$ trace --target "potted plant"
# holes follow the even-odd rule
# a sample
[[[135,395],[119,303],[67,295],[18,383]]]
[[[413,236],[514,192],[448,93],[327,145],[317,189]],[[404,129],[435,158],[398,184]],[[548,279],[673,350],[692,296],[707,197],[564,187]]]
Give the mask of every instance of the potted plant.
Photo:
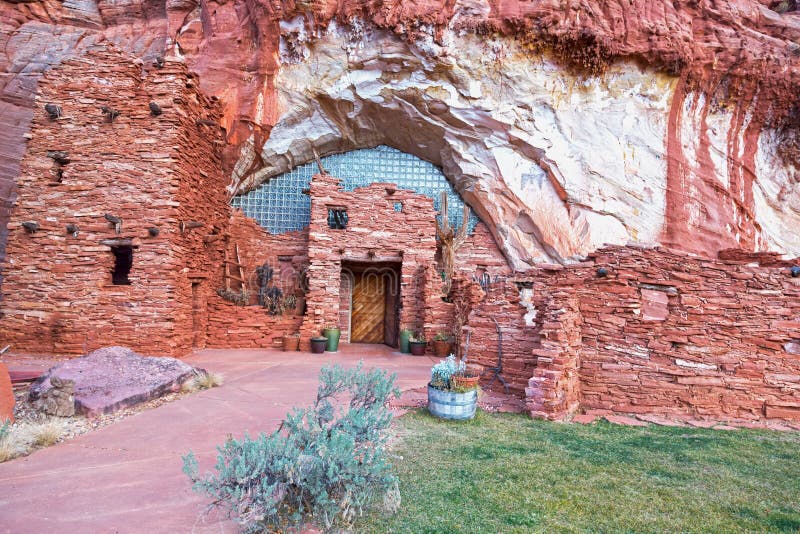
[[[461,382],[459,378],[467,378],[466,366],[464,360],[457,360],[452,354],[431,368],[431,380],[428,386],[428,409],[431,414],[439,418],[457,420],[464,420],[473,418],[476,410],[478,394],[478,377],[471,377],[467,382]]]
[[[412,355],[421,356],[425,354],[425,350],[427,345],[427,342],[422,334],[417,333],[413,336],[409,338],[409,345],[410,351]]]
[[[335,352],[338,350],[338,346],[341,332],[339,327],[335,325],[327,325],[323,330],[323,336],[327,339],[327,343],[326,350],[331,352]]]
[[[450,336],[444,332],[440,332],[436,334],[433,340],[433,351],[435,356],[440,357],[445,357],[452,352],[452,344]]]
[[[283,350],[287,352],[293,352],[299,350],[300,334],[288,334],[283,336],[282,340],[283,344]]]
[[[329,340],[325,337],[316,336],[311,338],[310,343],[311,341],[311,352],[315,354],[321,354],[325,352],[326,346],[328,341]]]
[[[404,354],[409,354],[410,352],[409,340],[413,336],[413,332],[409,329],[402,329],[399,334],[399,338],[400,352]]]

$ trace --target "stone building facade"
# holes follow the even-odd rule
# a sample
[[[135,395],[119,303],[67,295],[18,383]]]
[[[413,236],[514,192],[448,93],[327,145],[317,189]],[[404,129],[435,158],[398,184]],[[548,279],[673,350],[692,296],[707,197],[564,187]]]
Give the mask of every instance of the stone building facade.
[[[800,422],[800,273],[798,260],[783,260],[772,254],[724,251],[714,260],[658,248],[606,247],[573,265],[540,265],[524,272],[514,272],[492,236],[497,231],[480,221],[457,252],[452,294],[443,298],[433,198],[383,181],[347,191],[335,176],[316,174],[308,185],[311,225],[301,230],[273,234],[231,206],[220,154],[226,143],[218,104],[198,90],[198,81],[179,60],[167,59],[153,68],[104,45],[43,75],[11,220],[3,273],[0,336],[18,352],[78,355],[106,345],[126,345],[142,353],[180,356],[201,347],[274,348],[286,334],[300,334],[303,344],[331,323],[342,327],[345,341],[366,341],[396,345],[397,330],[407,327],[428,337],[457,330],[461,343],[470,332],[469,360],[487,368],[499,365],[512,393],[525,398],[531,416],[562,420],[579,413],[630,413],[658,417],[748,422],[776,419]],[[353,323],[359,288],[366,271],[389,275],[376,334]],[[265,284],[283,299],[280,311],[258,303]],[[467,309],[463,330],[456,329],[458,310]]]
[[[198,91],[196,80],[181,62],[167,60],[161,68],[144,72],[141,63],[114,49],[102,47],[49,72],[41,79],[32,132],[23,162],[14,209],[9,226],[7,260],[3,270],[2,335],[16,350],[45,353],[78,354],[111,344],[126,345],[152,353],[180,355],[201,344],[206,321],[200,309],[210,293],[208,266],[217,262],[216,253],[203,238],[221,231],[229,216],[219,157],[222,138],[217,105]],[[60,116],[52,118],[44,106],[60,110]]]

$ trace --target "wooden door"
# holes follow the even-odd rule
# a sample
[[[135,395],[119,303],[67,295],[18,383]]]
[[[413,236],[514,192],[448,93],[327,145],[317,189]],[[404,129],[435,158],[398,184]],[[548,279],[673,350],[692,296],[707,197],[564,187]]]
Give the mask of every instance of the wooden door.
[[[358,343],[384,343],[385,337],[384,323],[386,303],[385,278],[373,272],[355,273],[352,293],[351,322],[351,342]]]

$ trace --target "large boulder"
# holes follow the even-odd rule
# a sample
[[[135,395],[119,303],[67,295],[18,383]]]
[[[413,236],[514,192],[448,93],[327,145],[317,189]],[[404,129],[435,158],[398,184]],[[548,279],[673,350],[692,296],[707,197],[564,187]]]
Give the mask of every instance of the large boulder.
[[[67,416],[76,413],[92,417],[105,413],[109,413],[141,403],[180,389],[181,385],[197,373],[194,368],[174,358],[142,356],[127,348],[118,346],[99,349],[86,356],[69,360],[51,368],[31,386],[29,398],[39,409],[51,415]]]

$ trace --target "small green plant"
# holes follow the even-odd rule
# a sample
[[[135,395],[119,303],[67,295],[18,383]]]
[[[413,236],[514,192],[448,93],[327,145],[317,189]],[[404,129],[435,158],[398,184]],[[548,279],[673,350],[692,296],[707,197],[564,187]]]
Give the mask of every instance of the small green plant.
[[[398,486],[385,452],[386,436],[392,417],[385,405],[390,395],[400,396],[394,385],[396,377],[381,370],[363,371],[360,363],[356,368],[347,370],[337,365],[321,369],[317,396],[312,408],[293,409],[275,432],[252,438],[246,435],[240,440],[231,438],[219,447],[216,473],[200,478],[196,459],[191,452],[183,457],[184,471],[194,482],[194,489],[213,497],[212,506],[224,507],[248,533],[299,528],[312,521],[327,531],[349,528],[362,513],[374,504],[399,501]]]
[[[440,341],[446,342],[450,340],[450,335],[444,332],[438,332],[435,336],[433,340],[442,342]]]
[[[279,315],[284,315],[287,311],[291,311],[295,309],[297,304],[297,298],[295,294],[283,295],[281,291],[277,291],[264,297],[264,308],[268,309],[270,314],[274,316]]]
[[[426,341],[424,334],[420,333],[421,332],[416,332],[415,334],[411,336],[409,340],[410,342],[414,342],[425,343]]]
[[[452,381],[448,390],[457,393],[466,393],[477,389],[478,394],[478,398],[482,398],[481,397],[483,393],[480,386],[470,385],[464,385],[453,382]]]

